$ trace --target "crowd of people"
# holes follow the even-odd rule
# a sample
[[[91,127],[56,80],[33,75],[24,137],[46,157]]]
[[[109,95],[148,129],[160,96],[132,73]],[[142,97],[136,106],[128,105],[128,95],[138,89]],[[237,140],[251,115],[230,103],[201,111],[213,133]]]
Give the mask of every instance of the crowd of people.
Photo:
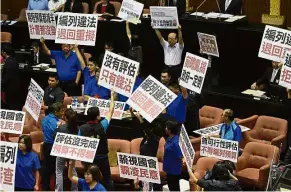
[[[62,44],[61,50],[50,50],[46,45],[45,39],[41,37],[40,42],[33,42],[32,47],[34,54],[34,64],[49,63],[56,66],[57,73],[49,74],[48,85],[44,92],[44,97],[41,109],[45,111],[46,116],[42,119],[41,126],[44,137],[43,146],[43,161],[41,165],[37,154],[32,151],[32,140],[28,135],[19,136],[15,180],[15,191],[29,191],[38,190],[47,191],[51,190],[51,176],[55,175],[55,190],[64,191],[64,169],[67,162],[68,166],[68,177],[71,182],[71,190],[75,192],[79,189],[83,191],[115,191],[114,184],[111,175],[108,155],[109,151],[107,133],[114,111],[114,105],[115,101],[127,102],[128,97],[114,92],[98,84],[104,54],[100,55],[98,59],[91,58],[87,59],[77,45]],[[179,85],[179,79],[182,68],[182,55],[184,44],[181,25],[176,33],[169,33],[168,38],[164,39],[160,31],[156,29],[154,30],[164,52],[164,68],[161,72],[159,81],[178,96],[152,123],[147,122],[139,113],[134,111],[129,105],[124,108],[131,113],[132,120],[144,133],[139,150],[141,155],[156,157],[160,140],[163,136],[166,141],[164,148],[163,165],[163,170],[166,174],[166,180],[170,191],[180,191],[180,180],[182,176],[182,167],[186,163],[179,145],[179,136],[182,124],[184,124],[189,135],[195,130],[200,129],[199,116],[199,109],[202,104],[203,93],[197,94]],[[76,161],[60,157],[50,156],[52,149],[57,132],[62,133],[100,139],[93,163],[82,163],[85,169],[84,179],[78,176],[75,166]],[[219,161],[202,179],[198,179],[189,168],[190,183],[194,183],[208,191],[240,191],[241,188],[234,172],[236,166],[230,161]],[[17,94],[20,76],[17,60],[14,55],[12,46],[8,44],[2,47],[2,54],[4,61],[1,86],[5,95],[6,109],[20,110],[21,105],[18,101]],[[100,117],[99,107],[90,107],[87,112],[88,122],[78,125],[78,115],[74,110],[63,105],[65,96],[83,96],[83,101],[86,104],[90,97],[94,97],[111,101],[108,113],[104,119]],[[28,10],[46,10],[83,13],[82,0],[29,0]],[[238,142],[242,141],[242,130],[234,119],[234,111],[226,108],[221,115],[223,123],[218,134],[210,136]],[[272,83],[278,83],[280,71],[282,64],[277,62],[272,62],[272,68],[268,68],[265,74],[251,85],[251,89],[264,90]],[[129,23],[126,23],[126,30],[130,45],[124,56],[143,64],[143,54],[138,35],[131,33]],[[115,7],[108,0],[101,0],[101,3],[95,6],[94,13],[99,13],[105,16],[111,16],[115,14]],[[179,12],[186,12],[183,8],[183,1],[178,0],[174,1],[167,1],[167,4],[179,6]],[[134,92],[142,83],[144,78],[137,76],[133,90]],[[111,42],[107,42],[104,46],[104,50],[115,52]],[[155,191],[163,190],[161,185],[154,184],[150,187]],[[135,180],[135,190],[142,188],[143,183]],[[226,9],[230,6],[238,12],[238,5],[233,5],[228,0]],[[289,147],[285,160],[290,163],[291,152]],[[291,101],[291,91],[287,88],[287,103]],[[80,88],[84,85],[83,95]],[[233,1],[233,3],[239,4],[240,1]]]

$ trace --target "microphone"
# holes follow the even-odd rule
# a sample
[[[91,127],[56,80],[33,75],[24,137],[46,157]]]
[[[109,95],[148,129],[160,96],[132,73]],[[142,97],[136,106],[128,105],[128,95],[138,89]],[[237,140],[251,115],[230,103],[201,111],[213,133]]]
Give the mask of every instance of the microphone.
[[[196,20],[197,18],[197,13],[198,9],[208,0],[205,0],[197,7],[196,12]],[[218,0],[216,0],[216,1],[217,1]]]

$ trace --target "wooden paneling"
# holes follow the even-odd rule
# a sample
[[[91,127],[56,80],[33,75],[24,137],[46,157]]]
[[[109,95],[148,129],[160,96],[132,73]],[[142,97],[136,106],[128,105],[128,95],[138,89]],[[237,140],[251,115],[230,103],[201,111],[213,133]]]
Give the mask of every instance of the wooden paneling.
[[[17,19],[22,8],[26,8],[28,4],[28,0],[1,0],[1,13],[3,14],[7,14],[9,18],[9,19],[14,20],[12,19]]]

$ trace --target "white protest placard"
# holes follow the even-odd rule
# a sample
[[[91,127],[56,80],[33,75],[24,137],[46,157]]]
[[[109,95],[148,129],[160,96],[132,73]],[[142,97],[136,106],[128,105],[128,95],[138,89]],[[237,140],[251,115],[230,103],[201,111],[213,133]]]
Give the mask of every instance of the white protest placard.
[[[154,6],[150,6],[150,12],[152,25],[154,29],[177,29],[179,25],[179,21],[177,11],[177,7],[170,7]]]
[[[99,142],[99,139],[87,137],[68,134],[58,132],[55,138],[53,146],[50,155],[60,157],[67,158],[75,160],[83,161],[87,162],[92,163],[95,157],[95,154],[97,150]]]
[[[94,14],[85,14],[73,13],[65,12],[61,13],[62,12],[58,13],[58,21],[56,34],[55,43],[66,44],[74,44],[91,46],[95,46],[96,36],[97,32],[98,16]]]
[[[180,134],[179,139],[179,145],[183,154],[184,158],[185,158],[188,169],[188,170],[192,170],[192,166],[194,161],[195,153],[195,151],[192,145],[188,135],[185,129],[184,125],[182,125]]]
[[[18,148],[18,143],[16,143],[1,141],[0,143],[1,153],[0,157],[1,165],[1,175],[0,190],[3,191],[14,191],[15,180],[16,164]]]
[[[239,144],[237,141],[233,141],[219,138],[202,136],[201,140],[200,155],[203,156],[210,157],[214,157],[223,160],[228,160],[236,163],[237,161],[239,149]]]
[[[131,96],[127,101],[127,104],[131,106],[134,110],[138,111],[148,122],[152,122],[170,103],[176,99],[177,95],[175,94],[165,86],[153,77],[150,74],[143,82],[134,92]]]
[[[32,78],[31,81],[30,85],[28,89],[28,93],[24,107],[30,114],[33,118],[34,120],[38,121],[38,119],[41,109],[41,107],[44,95],[44,91]]]
[[[110,51],[106,51],[104,57],[101,68],[99,77],[98,84],[106,88],[111,89],[118,93],[128,97],[130,96],[133,90],[134,85],[136,78],[138,74],[139,67],[139,63],[135,61],[131,60],[127,58],[111,52]]]
[[[289,89],[291,89],[291,51],[290,51],[286,52],[286,54],[285,59],[283,63],[284,64],[281,70],[280,78],[279,81],[279,85],[280,85]]]
[[[180,77],[179,83],[181,86],[200,94],[202,89],[208,66],[209,62],[209,60],[192,54],[187,52],[185,57],[183,69],[181,75],[181,79]]]
[[[132,23],[137,24],[138,19],[139,20],[141,13],[142,15],[144,4],[138,2],[133,0],[123,0],[122,3],[122,5],[118,14],[118,17],[123,18],[121,19],[127,20]]]
[[[49,11],[33,10],[26,10],[26,16],[28,24],[29,29],[30,39],[39,39],[42,37],[45,39],[50,40],[54,40],[56,36],[56,21],[55,17],[54,12]]]
[[[224,124],[216,124],[218,125],[213,125],[208,127],[193,131],[195,133],[203,136],[212,135],[219,134],[220,130],[220,127]],[[241,132],[249,131],[250,129],[250,128],[240,125],[239,125],[241,129]]]
[[[287,51],[291,51],[291,31],[289,30],[279,28],[267,25],[266,24],[265,28],[260,47],[258,56],[272,61],[280,62],[284,62],[284,59]]]
[[[216,36],[208,34],[197,32],[200,48],[201,53],[214,56],[219,57],[219,52],[217,44]]]
[[[138,178],[141,181],[156,183],[160,184],[160,178],[158,161],[156,157],[152,157],[139,155],[124,153],[117,152],[118,162],[120,177],[123,178],[134,179]]]
[[[22,134],[23,130],[24,123],[25,119],[25,112],[21,111],[17,111],[11,110],[0,109],[1,116],[0,123],[0,129],[1,133],[5,133]]]
[[[87,112],[89,108],[94,107],[98,107],[100,112],[100,117],[106,117],[106,116],[109,112],[110,102],[112,101],[108,100],[100,99],[90,97],[87,104],[86,108],[85,113],[87,116]],[[114,104],[114,112],[112,118],[113,119],[122,119],[122,117],[126,103],[124,102],[115,101]]]

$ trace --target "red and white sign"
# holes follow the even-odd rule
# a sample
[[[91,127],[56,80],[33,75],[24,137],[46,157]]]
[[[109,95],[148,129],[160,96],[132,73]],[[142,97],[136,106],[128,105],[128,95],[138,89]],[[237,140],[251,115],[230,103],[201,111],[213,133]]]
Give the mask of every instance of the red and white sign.
[[[33,118],[34,120],[38,121],[38,118],[41,110],[42,100],[43,102],[44,92],[43,90],[32,78],[31,81],[30,85],[28,89],[29,90],[28,93],[24,107],[30,114]]]
[[[106,88],[111,89],[118,93],[128,97],[130,96],[133,90],[134,85],[136,78],[138,74],[139,67],[139,63],[109,51],[106,51],[104,57],[102,65],[98,82],[98,84]]]
[[[138,111],[148,122],[152,122],[168,105],[176,99],[177,95],[176,95],[170,90],[165,86],[150,75],[143,82],[134,92],[131,96],[127,101],[127,104],[131,106],[134,110]]]
[[[23,130],[24,123],[25,119],[25,112],[21,111],[17,111],[1,109],[0,110],[1,117],[0,122],[0,129],[1,133],[5,133],[22,134]]]
[[[3,191],[14,191],[15,179],[16,164],[18,148],[18,143],[16,143],[1,141],[0,144],[1,152],[0,165],[1,163],[0,172],[1,176],[0,177],[0,190]]]
[[[99,139],[87,137],[68,134],[62,133],[57,133],[54,142],[50,155],[60,157],[67,158],[75,160],[83,161],[87,162],[92,163],[95,157],[95,154],[97,150],[99,142]]]
[[[289,89],[291,89],[291,51],[290,51],[286,53],[285,59],[283,63],[284,64],[281,70],[280,78],[279,81],[279,85],[280,85]]]
[[[66,44],[74,44],[91,46],[95,46],[96,36],[97,32],[98,16],[94,14],[82,14],[63,12],[65,13],[58,13],[58,21],[56,34],[55,43]]]
[[[198,32],[198,37],[200,48],[201,53],[214,56],[219,57],[219,52],[217,44],[216,36],[203,33]]]
[[[123,153],[118,152],[117,154],[120,177],[123,178],[134,179],[138,178],[141,181],[156,183],[160,184],[160,180],[159,169],[158,161],[156,157],[143,156],[139,155]]]
[[[50,11],[30,10],[26,10],[26,15],[29,29],[30,39],[40,39],[42,36],[44,39],[53,40],[54,40],[56,36],[56,22],[54,13]]]
[[[109,112],[110,102],[112,102],[108,100],[98,99],[90,97],[87,104],[85,112],[86,115],[88,110],[88,109],[92,107],[98,107],[100,112],[100,117],[106,117]],[[115,101],[114,104],[114,112],[112,118],[113,119],[122,119],[123,111],[124,113],[124,108],[126,104],[125,102],[121,102]]]
[[[239,149],[239,144],[237,141],[233,141],[219,138],[212,137],[208,137],[202,136],[201,140],[200,155],[203,156],[210,157],[214,157],[223,160],[228,160],[236,163],[237,161]]]
[[[179,83],[181,86],[200,94],[202,89],[207,70],[209,62],[209,60],[192,54],[187,52],[185,57],[183,69],[181,75],[181,79],[180,77]]]
[[[195,151],[192,145],[188,135],[185,129],[184,125],[182,125],[180,134],[179,139],[179,145],[180,147],[184,157],[186,161],[186,164],[188,168],[188,170],[192,170],[192,166],[194,161],[195,153]]]
[[[291,31],[289,30],[279,28],[267,25],[266,24],[265,28],[260,47],[258,56],[272,61],[280,62],[284,62],[284,59],[287,51],[291,51]]]

